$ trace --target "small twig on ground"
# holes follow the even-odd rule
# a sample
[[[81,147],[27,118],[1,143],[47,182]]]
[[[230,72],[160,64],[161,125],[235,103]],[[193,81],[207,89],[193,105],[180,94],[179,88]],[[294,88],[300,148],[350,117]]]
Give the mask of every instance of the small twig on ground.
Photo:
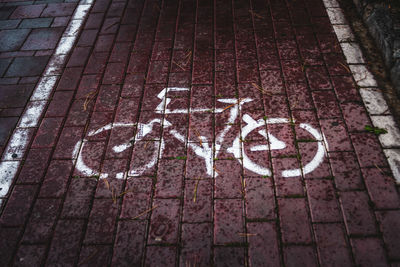
[[[196,202],[197,198],[197,192],[198,186],[200,179],[196,179],[196,181],[194,191],[193,202]]]
[[[119,23],[119,21],[117,21],[113,23],[105,28],[104,31],[106,31],[112,27]]]
[[[99,251],[100,250],[96,248],[96,250],[81,262],[80,261],[79,265],[83,265],[90,261]]]
[[[264,19],[264,17],[250,9],[249,12],[255,17],[259,18],[260,19]]]
[[[144,215],[149,212],[150,212],[154,209],[158,207],[159,206],[153,206],[153,207],[147,210],[146,210],[138,215],[132,218],[133,220],[138,218]]]
[[[291,107],[291,109],[295,109],[299,103],[298,99],[297,101],[296,99]]]
[[[238,233],[238,235],[242,237],[251,236],[255,236],[258,234],[250,233]]]
[[[215,166],[214,164],[213,169],[216,173],[220,174],[220,173]]]
[[[222,110],[224,111],[236,105],[237,104],[232,104],[230,105],[229,105]]]
[[[86,111],[88,107],[88,106],[97,95],[99,91],[97,90],[95,91],[93,91],[87,94],[84,102],[83,107],[84,111]]]
[[[116,204],[116,202],[117,198],[116,193],[114,189],[116,188],[112,187],[111,190],[113,203]]]
[[[243,197],[245,196],[246,182],[246,181],[247,180],[243,179],[241,181],[241,187],[240,191]]]
[[[191,58],[192,54],[192,50],[191,52],[190,48],[185,56],[185,61],[186,59],[185,66],[189,63],[189,62]]]
[[[125,191],[118,195],[118,197],[122,197],[124,195],[128,193],[133,192],[133,189],[129,189]]]
[[[253,86],[257,89],[263,94],[270,96],[272,96],[272,95],[271,93],[267,91],[263,88],[257,84],[256,83],[252,83]]]
[[[107,179],[105,179],[103,180],[105,184],[107,189],[110,190],[110,185]]]
[[[376,164],[374,164],[377,169],[384,175],[386,175],[386,173]]]
[[[201,146],[202,146],[202,142],[201,137],[198,131],[193,127],[191,127],[191,128],[196,135],[198,139]]]
[[[349,73],[351,73],[351,71],[346,65],[339,61],[337,62]]]
[[[172,63],[179,67],[180,68],[184,71],[186,71],[186,69],[180,65],[180,64],[173,60]]]
[[[145,150],[151,141],[149,140],[145,143],[144,148]]]

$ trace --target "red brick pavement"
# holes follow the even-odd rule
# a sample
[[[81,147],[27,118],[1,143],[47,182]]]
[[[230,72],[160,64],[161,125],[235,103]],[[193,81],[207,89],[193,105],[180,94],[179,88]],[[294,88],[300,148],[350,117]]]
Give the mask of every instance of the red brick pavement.
[[[55,89],[7,200],[3,205],[0,221],[0,265],[31,266],[142,266],[387,266],[400,264],[400,198],[377,136],[364,131],[364,126],[372,124],[347,67],[322,0],[298,0],[294,1],[266,0],[215,1],[97,0],[92,8]],[[65,3],[49,5],[41,4],[16,7],[10,14],[12,20],[56,16],[60,20],[71,13],[76,4]],[[44,42],[42,37],[56,41],[62,31],[47,28],[32,31],[27,39],[18,36],[22,50],[54,49],[54,42]],[[187,91],[167,92],[169,110],[206,108],[212,111],[172,114],[154,112],[161,101],[157,96],[166,87],[191,88]],[[283,171],[305,166],[312,160],[321,144],[328,152],[315,170],[286,178]],[[268,144],[262,130],[285,142],[286,148],[251,150]],[[252,102],[244,103],[238,118],[230,122],[229,117],[237,106],[219,101],[227,98],[241,100],[251,98]],[[40,74],[25,74],[19,64],[27,64],[25,58],[16,58],[6,73],[31,76]],[[194,150],[200,147],[218,151],[209,158],[211,168]],[[243,136],[249,118],[263,121],[262,127]],[[239,162],[246,154],[250,161],[273,172],[269,175]],[[240,160],[229,148],[242,130]],[[89,169],[86,173],[73,151],[83,138],[82,159]],[[306,123],[324,134],[325,140],[316,140],[301,124]],[[126,124],[96,133],[94,131],[113,122]],[[230,127],[220,147],[217,138],[226,126]],[[273,123],[271,118],[287,118],[286,123]],[[143,129],[153,120],[151,132],[146,135]],[[122,144],[127,144],[127,150],[115,151]],[[1,90],[15,90],[18,84]]]

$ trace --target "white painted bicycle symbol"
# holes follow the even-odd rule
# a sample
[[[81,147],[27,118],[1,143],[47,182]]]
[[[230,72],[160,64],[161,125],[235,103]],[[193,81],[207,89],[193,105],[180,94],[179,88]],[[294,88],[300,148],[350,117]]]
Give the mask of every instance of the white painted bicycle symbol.
[[[270,124],[290,124],[291,120],[284,118],[271,118],[254,120],[249,114],[245,114],[241,117],[246,124],[234,140],[232,144],[226,151],[230,153],[247,169],[262,176],[271,176],[272,172],[269,168],[257,164],[248,157],[245,152],[243,140],[253,131],[259,129],[257,132],[267,140],[266,144],[252,146],[249,150],[253,152],[259,151],[284,149],[286,144],[270,133],[266,131],[266,125]],[[199,136],[200,144],[193,142],[188,142],[188,147],[193,150],[196,155],[204,159],[206,168],[207,175],[217,177],[218,173],[213,173],[213,164],[214,158],[217,158],[225,137],[240,114],[244,104],[253,101],[251,98],[244,98],[240,99],[232,98],[218,99],[219,102],[231,105],[229,117],[223,129],[216,137],[215,143],[214,147],[210,144],[205,136]],[[124,144],[116,145],[112,148],[114,153],[120,153],[142,141],[152,131],[155,124],[159,124],[175,138],[179,141],[185,143],[185,136],[172,128],[173,125],[164,116],[160,119],[154,119],[146,123],[110,123],[96,130],[89,132],[87,136],[91,137],[106,131],[120,127],[137,127],[136,135]],[[300,123],[298,126],[308,132],[315,140],[317,144],[317,151],[312,160],[300,168],[294,169],[283,170],[281,174],[284,177],[293,177],[312,172],[322,163],[326,153],[322,141],[326,142],[324,135],[307,123]],[[167,94],[171,92],[189,91],[189,88],[171,87],[163,89],[157,96],[161,101],[155,110],[155,114],[177,114],[200,113],[208,112],[212,109],[207,108],[187,109],[169,109],[168,105],[171,101]],[[73,158],[76,159],[76,169],[86,176],[100,176],[100,178],[108,178],[108,173],[100,173],[86,164],[84,160],[83,153],[85,145],[88,141],[86,138],[76,143],[73,154]],[[163,153],[164,147],[164,141],[162,137],[158,145],[160,146],[155,148],[150,160],[146,163],[139,166],[132,166],[129,171],[117,173],[116,178],[122,179],[127,176],[141,176],[146,169],[151,168],[156,164],[159,157]],[[223,113],[226,109],[218,108],[212,112],[217,113]]]

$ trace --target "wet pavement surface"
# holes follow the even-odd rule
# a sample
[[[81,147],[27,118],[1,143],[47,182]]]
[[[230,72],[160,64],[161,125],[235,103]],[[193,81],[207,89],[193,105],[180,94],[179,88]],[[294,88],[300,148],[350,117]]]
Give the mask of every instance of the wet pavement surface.
[[[364,60],[346,27],[334,1],[306,0],[163,1],[151,0],[84,0],[79,3],[74,1],[0,2],[0,147],[3,155],[0,167],[0,266],[355,266],[396,266],[400,264],[400,199],[397,184],[400,163],[397,159],[400,135],[385,102],[380,102],[381,92],[364,68]],[[35,100],[35,93],[45,77],[56,77],[47,99]],[[58,53],[65,31],[73,31],[77,38],[70,53]],[[91,5],[88,15],[75,20],[80,5]],[[37,115],[38,127],[24,122],[25,114]],[[59,73],[47,76],[48,70],[54,59],[58,61]],[[30,112],[32,105],[46,103],[43,112]],[[19,131],[26,141],[24,147],[12,138]],[[15,178],[8,170],[5,166],[15,166]]]

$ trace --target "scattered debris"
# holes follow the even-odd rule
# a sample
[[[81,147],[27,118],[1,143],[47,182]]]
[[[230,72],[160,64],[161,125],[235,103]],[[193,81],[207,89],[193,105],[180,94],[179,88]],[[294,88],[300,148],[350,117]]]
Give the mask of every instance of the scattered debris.
[[[196,181],[194,191],[193,202],[196,202],[197,198],[197,192],[199,181],[202,179],[196,179]]]
[[[145,143],[144,148],[145,150],[151,141],[149,140]]]
[[[263,88],[257,84],[256,83],[252,83],[253,86],[257,89],[263,94],[270,96],[272,96],[272,93],[271,93],[267,91]]]
[[[97,91],[93,91],[87,94],[84,102],[83,107],[84,111],[87,111],[89,104],[95,99],[99,92],[99,90],[95,90]]]
[[[236,105],[237,104],[232,104],[228,106],[223,109],[223,111],[224,111]]]
[[[377,169],[385,176],[386,176],[386,173],[376,164],[374,164]]]
[[[146,210],[138,215],[132,218],[133,220],[138,218],[150,212],[154,209],[158,207],[157,205],[155,206],[154,206],[151,208],[147,210]]]
[[[246,184],[246,180],[242,178],[240,182],[241,182],[241,187],[240,191],[243,197],[245,197]]]
[[[118,24],[119,22],[120,21],[115,21],[115,22],[111,24],[104,29],[104,31],[106,31],[112,27]]]
[[[118,195],[119,198],[128,193],[133,192],[133,189],[129,189],[123,192]]]
[[[203,142],[202,144],[202,140],[201,137],[199,133],[195,128],[191,126],[191,128],[196,135],[198,139],[201,146],[202,146]]]
[[[249,8],[249,13],[250,13],[255,17],[260,19],[264,19],[264,17],[254,11],[250,9]]]
[[[215,166],[214,164],[213,169],[217,174],[221,174],[220,173]]]
[[[176,61],[172,60],[172,63],[180,68],[184,71],[186,71],[186,69],[178,63]]]
[[[351,70],[348,68],[350,67],[348,67],[344,64],[342,62],[338,61],[339,64],[349,73],[351,73]]]
[[[366,125],[364,129],[368,132],[372,133],[376,135],[385,134],[387,133],[387,130],[382,128],[372,126],[368,125]]]
[[[97,247],[96,250],[81,262],[80,261],[79,265],[85,265],[87,263],[95,256],[99,253],[99,249]]]
[[[110,185],[107,179],[103,179],[104,182],[107,189],[110,190]]]
[[[255,236],[258,234],[250,233],[238,233],[239,236],[244,237],[251,236]]]

